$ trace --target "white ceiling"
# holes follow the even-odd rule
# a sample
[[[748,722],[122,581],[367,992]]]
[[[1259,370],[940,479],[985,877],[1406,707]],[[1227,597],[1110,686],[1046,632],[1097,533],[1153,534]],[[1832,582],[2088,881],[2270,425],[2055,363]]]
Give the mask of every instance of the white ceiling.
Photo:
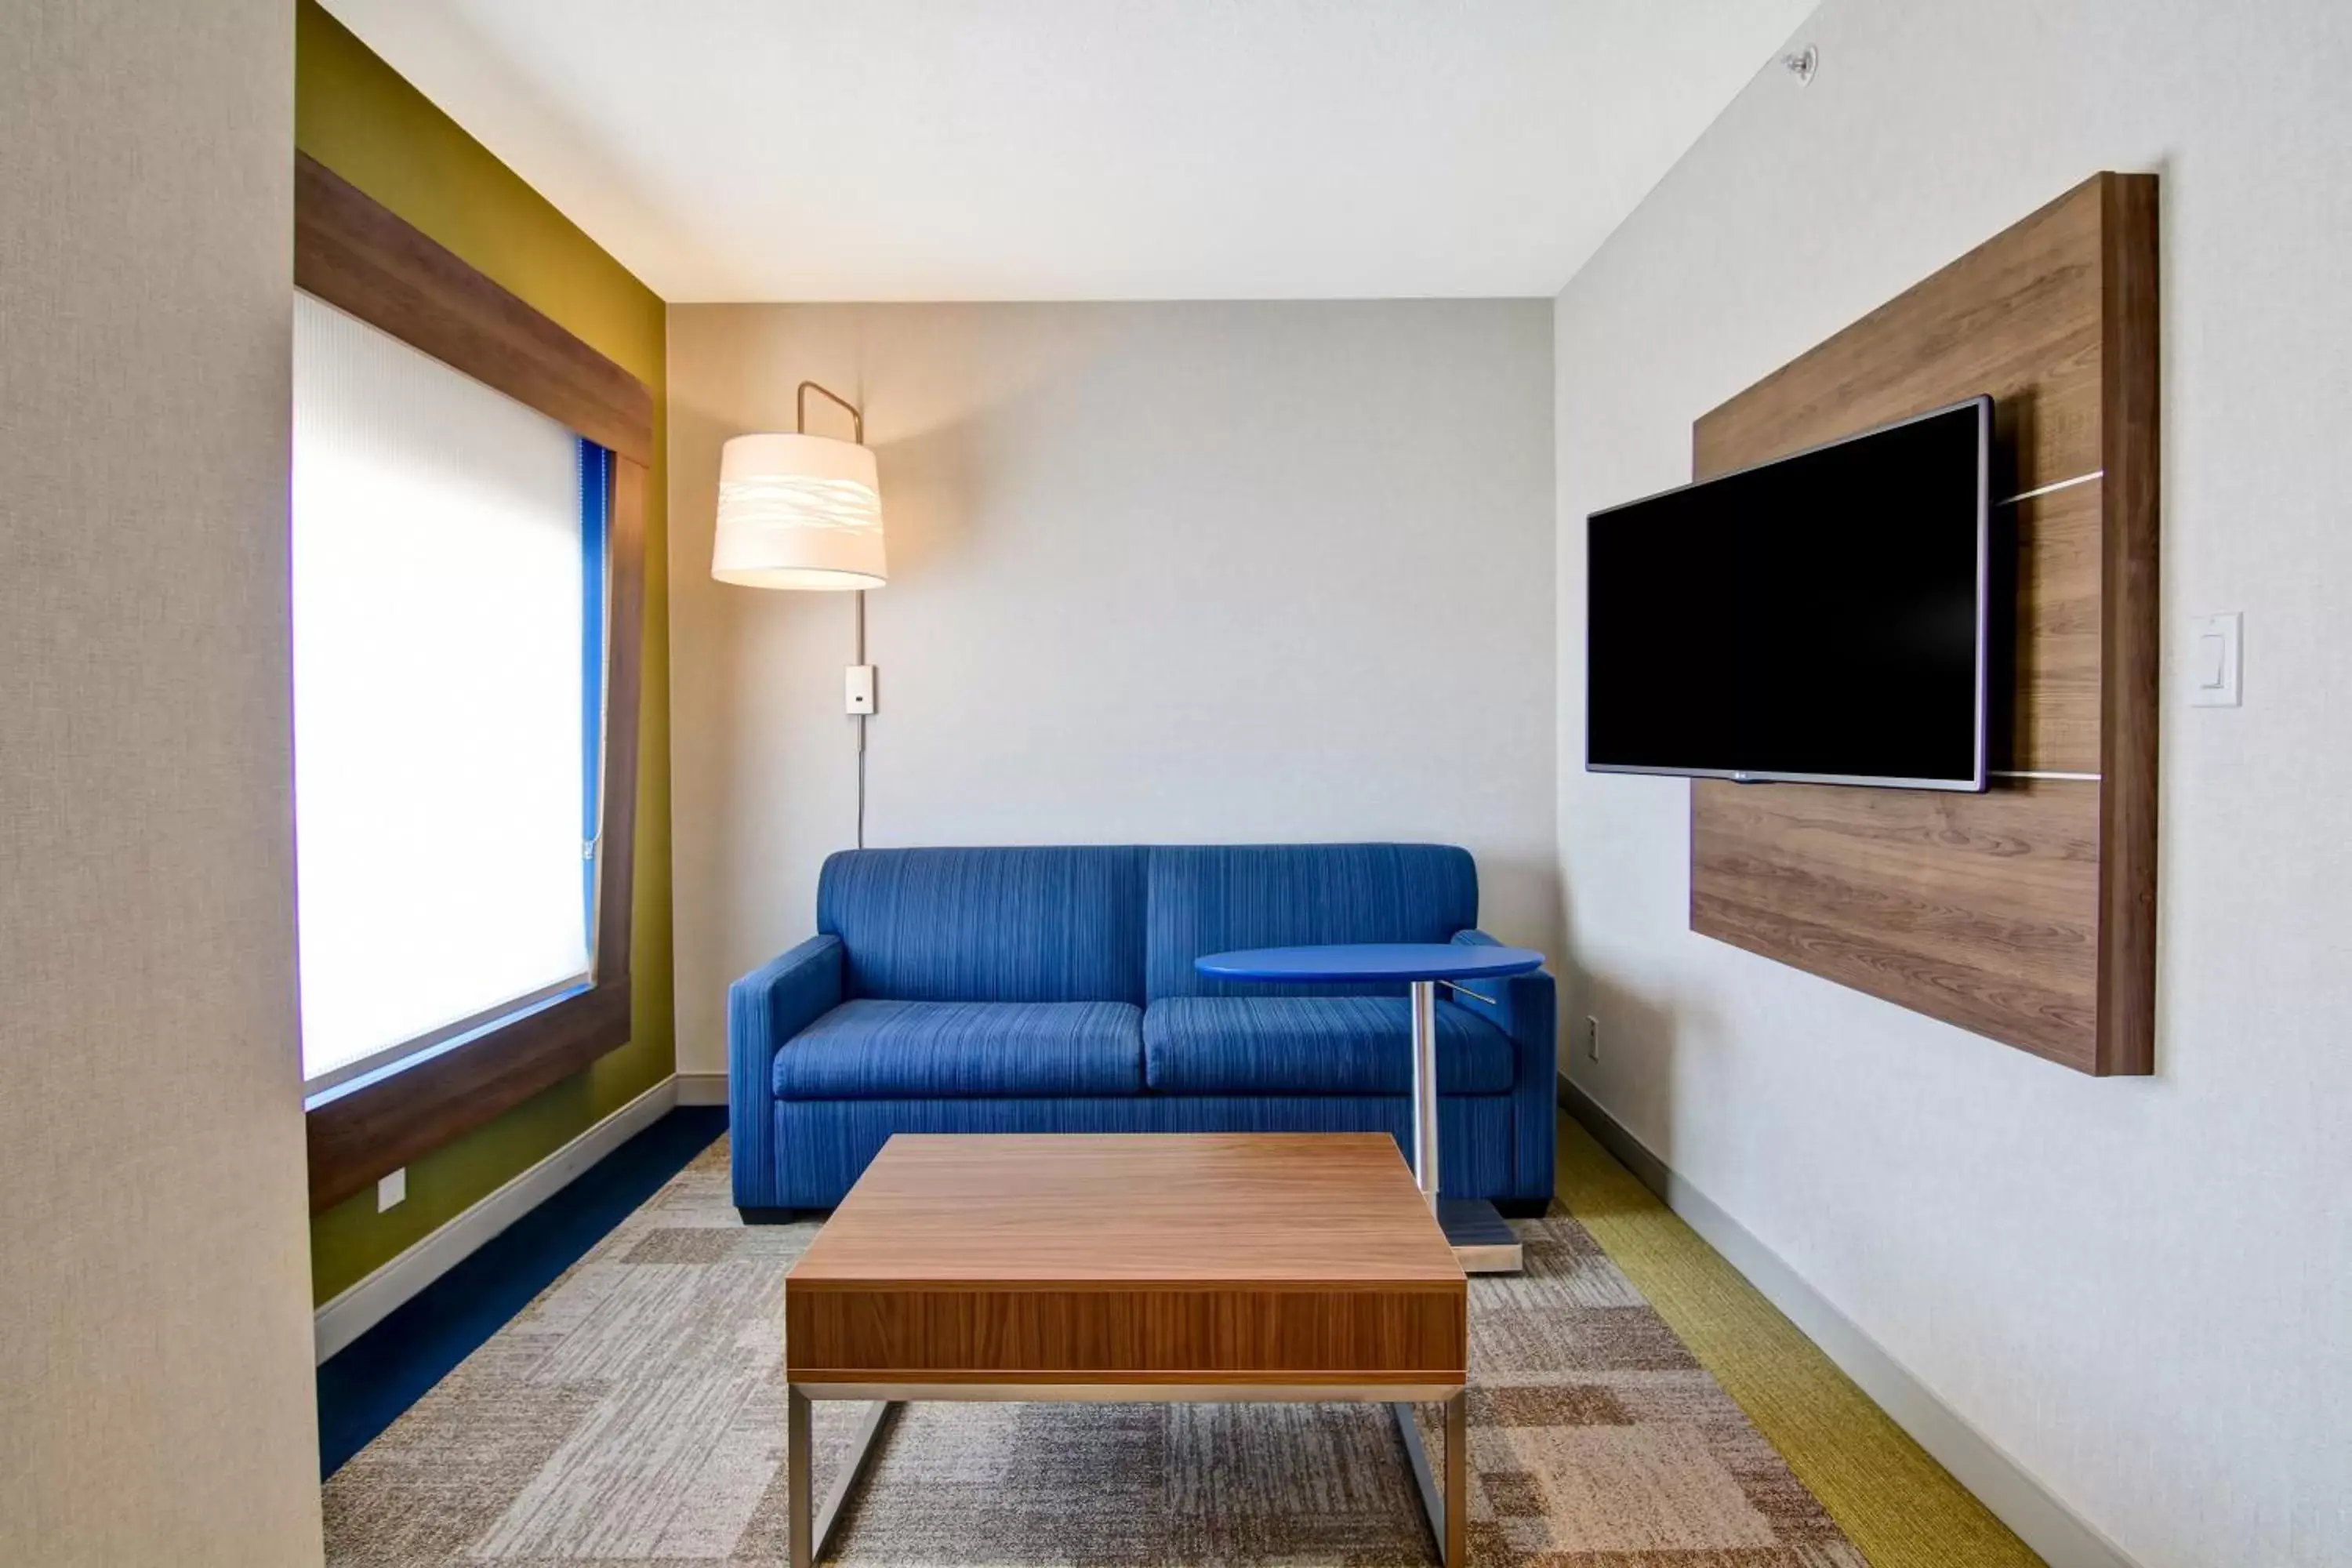
[[[326,0],[338,17],[666,299],[679,300],[1215,299],[1547,295],[1558,290],[1809,13],[1813,0]]]

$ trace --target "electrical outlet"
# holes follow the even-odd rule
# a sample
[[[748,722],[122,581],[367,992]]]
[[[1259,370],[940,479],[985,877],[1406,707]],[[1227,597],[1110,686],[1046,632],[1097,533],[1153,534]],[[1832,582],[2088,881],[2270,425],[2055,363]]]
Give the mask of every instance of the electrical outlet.
[[[404,1166],[380,1178],[377,1187],[377,1205],[379,1213],[385,1212],[405,1200],[406,1173]]]
[[[1599,1020],[1596,1016],[1587,1016],[1585,1021],[1585,1054],[1589,1061],[1597,1062],[1601,1059],[1601,1031]]]

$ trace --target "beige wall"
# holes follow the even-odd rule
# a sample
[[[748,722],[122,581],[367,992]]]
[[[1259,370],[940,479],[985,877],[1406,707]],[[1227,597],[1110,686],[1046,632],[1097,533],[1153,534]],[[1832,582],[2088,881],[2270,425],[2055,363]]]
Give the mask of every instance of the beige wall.
[[[792,428],[794,384],[813,376],[865,403],[884,489],[892,581],[868,601],[881,708],[871,727],[870,844],[1401,839],[1457,840],[1477,855],[1486,925],[1506,938],[1549,947],[1556,934],[1549,302],[1524,301],[1272,304],[673,307],[670,319],[673,718],[679,1066],[688,1072],[723,1068],[726,984],[812,931],[818,864],[854,836],[855,732],[840,710],[853,608],[845,595],[761,592],[713,583],[709,557],[719,444],[744,430]]]
[[[1602,1016],[1602,1059],[1569,1055],[1576,1080],[1976,1429],[2147,1568],[2352,1563],[2352,843],[2344,802],[2352,763],[2352,8],[2332,0],[2234,6],[2146,0],[1829,0],[1805,28],[1822,62],[1810,87],[1765,70],[1559,299],[1561,845],[1579,979],[1564,1012]],[[2101,167],[2162,173],[2164,484],[2160,947],[2157,1076],[2099,1082],[1687,931],[1687,788],[1679,783],[1582,773],[1583,515],[1687,478],[1693,418]],[[2189,616],[2245,612],[2244,707],[2190,707]]]
[[[292,8],[276,0],[157,7],[123,0],[19,0],[0,23],[0,1561],[14,1564],[299,1564],[320,1556],[293,973],[285,592]]]

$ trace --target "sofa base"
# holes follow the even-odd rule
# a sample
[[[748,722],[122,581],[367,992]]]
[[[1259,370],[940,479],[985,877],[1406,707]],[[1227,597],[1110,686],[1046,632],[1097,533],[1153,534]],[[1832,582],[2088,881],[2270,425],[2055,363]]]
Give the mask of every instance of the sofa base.
[[[829,1209],[781,1207],[745,1207],[737,1208],[743,1225],[751,1226],[787,1225],[804,1219],[820,1217],[830,1213]],[[1541,1218],[1549,1212],[1552,1199],[1493,1199],[1493,1206],[1503,1217],[1517,1219]]]
[[[745,1210],[832,1208],[893,1133],[1029,1132],[1386,1131],[1405,1149],[1410,1130],[1411,1104],[1403,1096],[1146,1096],[1115,1098],[806,1100],[772,1101],[772,1163],[743,1160],[749,1141],[738,1139],[735,1200]],[[1522,1190],[1515,1184],[1514,1096],[1448,1096],[1440,1100],[1441,1178],[1444,1195],[1543,1208],[1551,1194]]]

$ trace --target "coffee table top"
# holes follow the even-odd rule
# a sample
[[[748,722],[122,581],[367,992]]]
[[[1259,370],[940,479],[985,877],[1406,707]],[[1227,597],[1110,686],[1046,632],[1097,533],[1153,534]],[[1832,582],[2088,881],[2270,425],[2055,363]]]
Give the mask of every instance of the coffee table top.
[[[896,1284],[1127,1286],[1223,1284],[1325,1289],[1353,1284],[1463,1286],[1464,1274],[1392,1139],[1381,1133],[1221,1134],[895,1135],[885,1146],[790,1273],[787,1290]]]
[[[1444,1397],[1467,1377],[1467,1280],[1391,1139],[1384,1134],[899,1135],[887,1144],[786,1278],[785,1368],[791,1383],[832,1390],[950,1386],[1009,1397],[1081,1395],[1188,1397],[1246,1387],[1251,1397],[1342,1396]]]
[[[1312,945],[1235,951],[1200,956],[1194,965],[1201,974],[1220,979],[1309,983],[1330,982],[1423,981],[1499,977],[1532,972],[1544,964],[1544,955],[1530,950],[1470,943],[1363,943]]]

